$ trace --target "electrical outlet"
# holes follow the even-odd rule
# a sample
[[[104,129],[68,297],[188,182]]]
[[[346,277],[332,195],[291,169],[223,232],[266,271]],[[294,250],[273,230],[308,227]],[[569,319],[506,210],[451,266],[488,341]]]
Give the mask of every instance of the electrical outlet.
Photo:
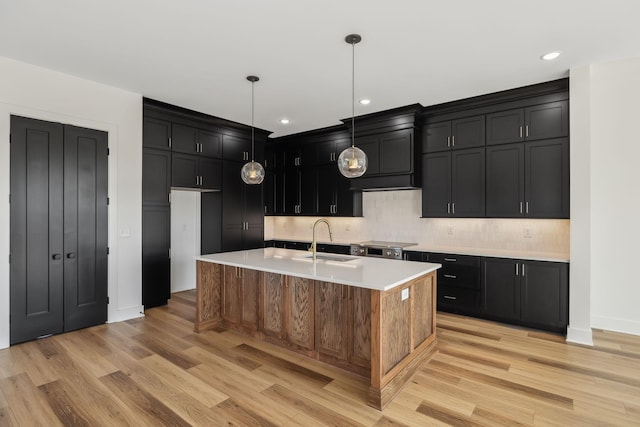
[[[524,238],[532,238],[531,229],[529,228],[525,228],[524,231]]]
[[[403,301],[408,299],[409,297],[409,288],[406,288],[401,291],[401,300]]]
[[[448,226],[447,229],[447,234],[449,235],[453,235],[453,228],[452,226]]]

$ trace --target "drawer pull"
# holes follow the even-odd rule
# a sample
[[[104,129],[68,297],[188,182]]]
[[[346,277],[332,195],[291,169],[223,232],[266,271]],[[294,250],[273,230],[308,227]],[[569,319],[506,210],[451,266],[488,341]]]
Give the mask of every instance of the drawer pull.
[[[457,259],[453,258],[444,258],[444,261],[451,262],[457,262]]]
[[[444,274],[445,279],[446,278],[455,279],[458,277],[456,275]]]
[[[454,296],[444,295],[444,298],[447,299],[451,300],[455,300],[458,299]]]

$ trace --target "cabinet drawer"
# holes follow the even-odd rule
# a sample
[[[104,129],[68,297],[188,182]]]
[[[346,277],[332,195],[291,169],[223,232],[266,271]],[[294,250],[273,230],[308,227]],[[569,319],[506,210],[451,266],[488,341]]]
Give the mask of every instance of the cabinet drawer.
[[[437,292],[437,306],[438,310],[465,313],[479,313],[480,301],[480,292],[472,290],[449,286],[439,284]]]
[[[442,268],[438,270],[438,285],[454,287],[479,291],[481,279],[480,270],[480,257],[461,255],[433,253],[428,255],[428,261],[442,264]]]
[[[451,254],[437,253],[429,253],[428,258],[429,262],[439,263],[441,264],[462,265],[476,267],[480,268],[481,262],[481,258],[476,256],[464,255]]]

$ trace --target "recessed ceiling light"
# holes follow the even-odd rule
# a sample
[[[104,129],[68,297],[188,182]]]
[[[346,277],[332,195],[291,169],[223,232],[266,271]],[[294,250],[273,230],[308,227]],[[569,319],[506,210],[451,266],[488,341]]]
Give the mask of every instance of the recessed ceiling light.
[[[284,118],[283,117],[280,121],[281,124],[285,125],[289,124],[290,121],[288,120],[290,119]]]
[[[540,57],[542,58],[540,59],[550,61],[548,60],[553,60],[559,57],[561,53],[560,51],[554,51],[545,54]]]
[[[359,102],[361,105],[369,105],[371,102],[371,100],[366,98],[362,99],[360,99]]]

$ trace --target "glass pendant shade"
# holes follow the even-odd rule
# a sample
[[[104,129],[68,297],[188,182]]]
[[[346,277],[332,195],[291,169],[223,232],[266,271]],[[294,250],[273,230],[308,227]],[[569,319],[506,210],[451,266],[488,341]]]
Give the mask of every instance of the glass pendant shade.
[[[347,178],[356,178],[361,176],[367,171],[367,156],[362,150],[353,146],[346,149],[339,155],[337,163],[340,173]]]
[[[243,181],[247,184],[253,185],[256,184],[260,184],[264,181],[265,171],[261,164],[252,160],[244,165],[241,170],[241,176]]]

